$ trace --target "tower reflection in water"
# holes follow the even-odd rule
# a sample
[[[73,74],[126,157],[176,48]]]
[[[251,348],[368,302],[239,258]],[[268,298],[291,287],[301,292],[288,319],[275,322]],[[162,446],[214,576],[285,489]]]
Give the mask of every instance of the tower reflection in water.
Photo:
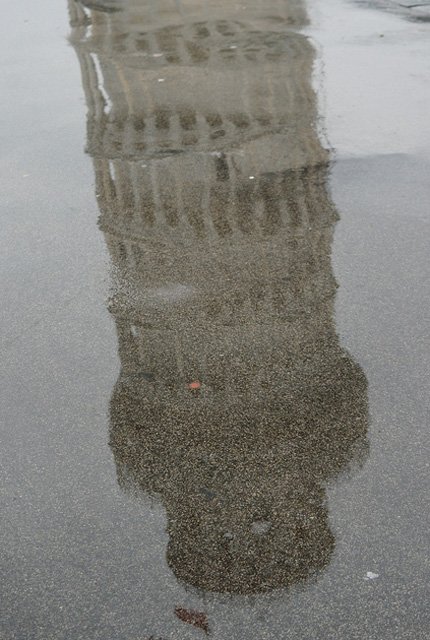
[[[112,395],[110,410],[110,440],[121,488],[160,496],[168,515],[168,563],[178,579],[206,591],[247,595],[282,588],[310,577],[328,565],[333,549],[324,485],[366,452],[367,408],[366,378],[339,343],[334,324],[335,283],[331,265],[331,245],[337,215],[327,189],[329,158],[316,133],[317,107],[312,85],[314,48],[299,29],[307,23],[302,0],[245,0],[239,5],[226,1],[70,0],[73,42],[80,61],[88,111],[88,151],[93,158],[101,225],[113,264],[113,291],[109,305],[117,327],[121,372]]]

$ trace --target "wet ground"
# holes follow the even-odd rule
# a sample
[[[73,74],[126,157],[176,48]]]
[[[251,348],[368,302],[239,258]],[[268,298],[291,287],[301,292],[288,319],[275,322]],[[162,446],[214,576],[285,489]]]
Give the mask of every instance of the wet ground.
[[[430,26],[410,8],[395,3],[304,0],[180,1],[108,0],[32,3],[28,0],[8,6],[1,27],[3,113],[1,171],[2,487],[1,565],[2,640],[183,640],[209,636],[216,639],[421,640],[429,638],[429,316]]]

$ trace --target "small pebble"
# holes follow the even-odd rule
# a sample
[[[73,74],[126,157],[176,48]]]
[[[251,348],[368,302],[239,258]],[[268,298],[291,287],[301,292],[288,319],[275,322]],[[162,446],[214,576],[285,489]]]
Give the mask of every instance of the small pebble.
[[[371,572],[367,572],[366,577],[363,579],[368,580],[373,580],[379,577],[379,574]]]

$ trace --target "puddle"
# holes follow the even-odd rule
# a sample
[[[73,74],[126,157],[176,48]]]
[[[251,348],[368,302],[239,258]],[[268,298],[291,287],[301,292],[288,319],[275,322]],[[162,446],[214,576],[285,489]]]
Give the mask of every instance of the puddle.
[[[184,584],[205,592],[241,595],[265,593],[308,580],[328,565],[336,544],[330,528],[324,484],[352,463],[353,454],[363,462],[367,454],[367,384],[361,369],[339,343],[334,320],[336,286],[329,257],[338,214],[329,194],[330,156],[317,135],[317,97],[311,84],[316,50],[301,30],[308,22],[301,2],[228,7],[207,6],[203,13],[191,4],[154,6],[128,0],[119,12],[103,11],[102,3],[89,15],[77,2],[70,5],[73,28],[71,39],[79,59],[87,105],[88,150],[93,159],[101,227],[119,282],[131,281],[138,295],[130,297],[119,288],[110,309],[117,326],[122,369],[110,404],[110,444],[119,473],[133,476],[120,482],[158,496],[166,509],[169,538],[167,560],[172,573]],[[189,379],[203,382],[205,393],[186,398],[183,390]],[[150,396],[143,378],[130,372],[152,370],[156,385]],[[259,505],[264,505],[270,520],[253,519]],[[134,323],[149,323],[153,328],[133,333]],[[226,546],[225,530],[234,541]],[[209,468],[207,454],[217,460]],[[175,279],[188,285],[171,286]]]
[[[428,490],[428,398],[424,382],[428,376],[428,136],[426,132],[428,52],[426,25],[338,0],[325,3],[284,0],[197,3],[192,0],[69,0],[68,9],[53,3],[41,13],[27,2],[13,10],[21,41],[4,33],[6,84],[23,126],[18,145],[14,127],[5,127],[5,194],[2,269],[5,284],[4,325],[7,330],[4,388],[5,505],[9,512],[4,530],[4,637],[8,640],[143,639],[244,638],[257,637],[334,640],[384,638],[424,640],[428,627],[425,500]]]

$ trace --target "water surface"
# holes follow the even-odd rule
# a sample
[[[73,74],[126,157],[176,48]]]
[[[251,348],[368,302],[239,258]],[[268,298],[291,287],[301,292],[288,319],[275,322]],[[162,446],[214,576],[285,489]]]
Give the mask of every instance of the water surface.
[[[418,44],[426,26],[409,24],[396,17],[332,2],[326,8],[297,2],[224,2],[71,1],[67,7],[13,9],[25,42],[6,41],[6,89],[19,106],[6,111],[4,162],[5,173],[3,278],[4,288],[4,502],[8,515],[3,528],[4,638],[116,638],[121,639],[214,638],[426,638],[428,626],[428,364],[428,152],[417,145],[426,63]],[[394,44],[415,37],[416,66],[400,65],[405,82],[418,82],[414,127],[396,141],[383,130],[373,137],[355,122],[346,106],[358,82],[342,85],[342,63],[330,66],[340,41],[326,26],[333,14],[338,21],[354,15],[358,28],[348,27],[341,43],[351,64],[381,56],[372,34],[383,25]],[[371,82],[365,91],[367,109],[384,108]],[[336,125],[336,108],[345,122]]]

